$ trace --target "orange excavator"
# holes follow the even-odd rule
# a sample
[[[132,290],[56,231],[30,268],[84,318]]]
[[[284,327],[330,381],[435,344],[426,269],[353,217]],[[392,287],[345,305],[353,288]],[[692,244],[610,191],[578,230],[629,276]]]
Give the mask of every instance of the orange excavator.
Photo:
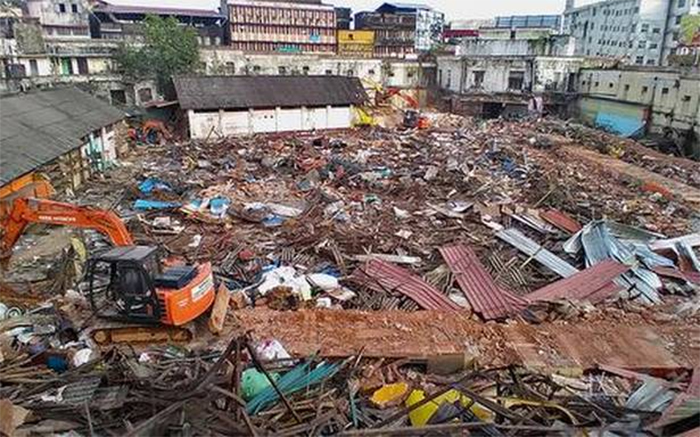
[[[394,96],[398,96],[408,104],[409,108],[404,110],[403,126],[408,129],[418,128],[419,129],[425,129],[429,127],[429,122],[428,118],[421,114],[419,108],[420,107],[419,103],[416,99],[399,88],[391,87],[381,96],[381,101],[387,101]]]
[[[93,331],[93,338],[101,344],[112,341],[169,340],[187,340],[190,335],[186,330],[168,329],[184,325],[206,312],[213,303],[215,292],[211,263],[206,263],[194,266],[181,265],[165,268],[159,256],[158,248],[153,246],[137,246],[121,219],[114,212],[37,198],[16,197],[9,212],[0,217],[0,259],[7,262],[14,246],[28,225],[34,223],[70,226],[95,230],[107,236],[115,247],[88,260],[86,273],[87,283],[87,295],[93,309],[98,316],[117,321],[153,325],[153,329],[140,329],[127,326],[117,326]]]

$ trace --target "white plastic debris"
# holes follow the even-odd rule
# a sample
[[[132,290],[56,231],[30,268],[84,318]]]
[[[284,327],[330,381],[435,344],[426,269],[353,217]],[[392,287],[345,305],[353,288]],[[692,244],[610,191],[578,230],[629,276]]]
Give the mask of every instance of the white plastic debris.
[[[292,291],[298,294],[305,300],[311,299],[311,287],[304,275],[300,275],[294,267],[288,266],[281,266],[263,274],[263,282],[258,287],[258,292],[263,296],[273,289],[280,286],[290,287]]]
[[[399,219],[403,220],[408,218],[412,215],[407,211],[396,207],[393,207],[393,211],[395,216]]]
[[[306,276],[307,281],[311,284],[325,291],[333,290],[339,287],[339,282],[337,278],[331,275],[326,274],[322,273],[314,273]]]
[[[327,297],[321,297],[316,300],[316,307],[321,308],[330,308],[332,307],[332,303],[331,298]]]
[[[196,248],[200,246],[203,236],[199,234],[197,234],[193,236],[192,241],[187,247]]]
[[[72,363],[74,367],[78,367],[91,361],[95,357],[92,349],[88,348],[84,348],[79,350],[74,354],[72,359]]]
[[[290,355],[279,341],[275,339],[265,340],[260,342],[255,345],[255,350],[256,354],[261,360],[268,361],[284,359],[288,359],[292,358]]]

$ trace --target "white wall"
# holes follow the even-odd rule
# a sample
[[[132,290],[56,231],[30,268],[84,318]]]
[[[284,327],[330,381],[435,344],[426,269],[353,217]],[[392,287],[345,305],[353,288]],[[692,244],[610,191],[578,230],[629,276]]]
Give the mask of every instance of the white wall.
[[[205,112],[188,111],[188,116],[191,138],[200,139],[222,137],[236,135],[247,135],[257,133],[265,133],[350,128],[354,119],[352,107],[328,107],[315,108],[283,108],[256,110]]]

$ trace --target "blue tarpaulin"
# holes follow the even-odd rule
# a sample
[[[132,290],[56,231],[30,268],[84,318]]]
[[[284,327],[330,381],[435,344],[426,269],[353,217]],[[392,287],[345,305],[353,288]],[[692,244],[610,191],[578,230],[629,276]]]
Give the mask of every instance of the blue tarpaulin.
[[[625,115],[621,115],[601,112],[596,115],[595,122],[596,126],[606,130],[606,131],[626,137],[631,137],[644,129],[644,122],[638,118]]]
[[[144,194],[148,195],[155,191],[172,191],[172,187],[167,183],[163,181],[156,178],[148,178],[140,183],[138,187],[140,191]]]
[[[141,199],[137,199],[133,205],[134,209],[144,211],[162,209],[168,209],[177,208],[182,205],[178,202],[173,202],[153,200]]]

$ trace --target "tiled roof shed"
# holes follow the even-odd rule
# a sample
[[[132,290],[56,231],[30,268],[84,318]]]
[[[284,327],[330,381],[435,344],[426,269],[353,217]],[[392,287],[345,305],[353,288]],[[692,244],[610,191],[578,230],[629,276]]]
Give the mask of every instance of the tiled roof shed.
[[[125,113],[87,93],[76,88],[69,87],[9,96],[0,98],[0,185],[4,185],[24,174],[28,173],[81,146],[86,136],[95,131],[124,119]]]
[[[184,109],[200,110],[273,108],[278,107],[287,108],[300,107],[339,106],[360,105],[368,99],[366,92],[358,78],[339,76],[187,76],[174,78],[174,82],[180,107]]]

